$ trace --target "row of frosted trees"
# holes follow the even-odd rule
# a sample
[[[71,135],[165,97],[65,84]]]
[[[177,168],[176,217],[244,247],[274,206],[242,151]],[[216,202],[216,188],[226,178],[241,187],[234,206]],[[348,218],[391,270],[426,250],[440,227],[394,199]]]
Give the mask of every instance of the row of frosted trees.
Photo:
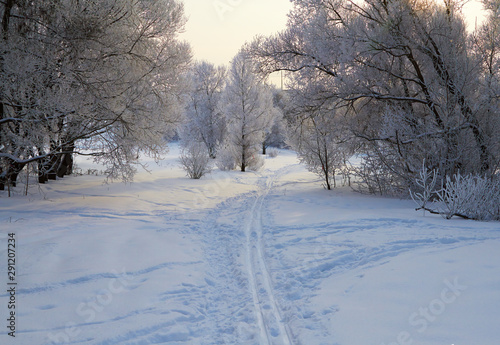
[[[298,0],[290,16],[287,29],[271,37],[260,37],[247,47],[264,74],[282,70],[291,71],[289,86],[297,129],[323,141],[323,151],[343,151],[348,157],[355,153],[364,159],[356,174],[370,192],[395,193],[409,190],[425,159],[427,169],[439,171],[440,179],[460,173],[490,176],[497,175],[500,165],[500,0],[483,0],[487,15],[485,23],[472,32],[467,30],[460,1],[394,0]],[[342,165],[343,157],[328,159],[323,155],[325,162],[320,164],[323,171],[331,170],[325,164],[329,161],[338,167]],[[309,145],[307,138],[298,138],[298,148]]]
[[[249,169],[259,169],[263,163],[261,155],[266,153],[266,148],[271,144],[280,144],[284,140],[279,136],[283,134],[282,112],[279,107],[279,92],[266,84],[264,79],[257,72],[254,62],[244,53],[240,53],[233,60],[228,70],[224,67],[217,67],[207,62],[196,63],[188,77],[192,87],[187,97],[186,117],[184,125],[180,128],[181,143],[183,147],[183,164],[188,170],[189,175],[196,178],[202,177],[202,173],[190,174],[190,170],[202,172],[204,167],[209,164],[209,158],[216,159],[218,167],[224,170],[231,170],[237,167],[242,171]]]
[[[176,128],[181,136],[184,162],[216,160],[221,169],[258,169],[262,162],[260,154],[271,144],[283,141],[283,133],[304,164],[322,177],[326,188],[335,186],[335,175],[345,170],[349,157],[358,157],[359,163],[349,168],[358,187],[371,193],[400,194],[412,188],[417,194],[428,171],[435,172],[435,196],[466,175],[469,188],[477,187],[479,178],[497,182],[500,162],[500,0],[482,0],[487,14],[484,24],[470,32],[466,26],[460,0],[296,0],[285,30],[270,37],[257,37],[236,56],[228,69],[205,63],[191,63],[189,46],[176,38],[185,23],[182,5],[175,0],[148,1],[144,0],[50,0],[36,3],[24,0],[6,0],[0,3],[0,189],[16,183],[17,175],[28,164],[36,164],[40,182],[70,173],[74,153],[91,155],[106,165],[108,177],[132,177],[140,151],[158,158],[165,148],[165,137]],[[267,75],[277,71],[287,71],[287,92],[273,91],[265,82]]]
[[[180,120],[182,106],[179,94],[186,86],[181,76],[188,68],[191,57],[189,45],[178,40],[177,36],[185,24],[183,5],[177,0],[148,1],[144,0],[50,0],[39,1],[18,0],[0,1],[0,190],[16,184],[19,173],[29,165],[35,167],[41,184],[50,178],[62,177],[72,172],[74,153],[91,155],[106,166],[108,177],[130,178],[135,170],[134,166],[139,152],[144,152],[156,158],[164,151],[164,136],[175,129]]]
[[[324,176],[327,186],[334,173],[342,168],[346,157],[358,155],[359,163],[351,169],[360,188],[372,193],[393,194],[407,193],[408,189],[421,190],[421,172],[436,172],[436,189],[432,195],[444,195],[457,180],[464,183],[457,188],[476,190],[473,194],[482,195],[478,181],[492,181],[484,185],[486,189],[497,189],[500,160],[500,0],[482,0],[487,16],[483,24],[472,31],[467,28],[462,10],[463,1],[455,0],[432,1],[428,0],[297,0],[289,17],[287,29],[271,37],[259,37],[246,47],[264,75],[277,71],[290,71],[289,83],[291,106],[289,111],[295,114],[295,147],[306,164]],[[500,208],[493,205],[490,215],[500,218]],[[493,195],[495,205],[500,204],[500,191]],[[471,193],[464,193],[466,199],[473,200]]]

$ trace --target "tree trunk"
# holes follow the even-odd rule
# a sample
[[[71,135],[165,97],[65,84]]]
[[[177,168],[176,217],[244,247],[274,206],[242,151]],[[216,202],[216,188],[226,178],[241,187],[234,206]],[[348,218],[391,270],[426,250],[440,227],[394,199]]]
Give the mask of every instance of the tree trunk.
[[[245,172],[246,168],[246,163],[245,158],[246,160],[245,153],[245,148],[243,148],[242,151],[242,155],[241,159],[242,157],[241,168],[241,172]]]
[[[57,167],[59,159],[59,156],[55,155],[53,157],[52,155],[48,163],[48,167],[47,176],[49,180],[56,180],[57,178]]]
[[[17,179],[20,173],[23,169],[26,164],[22,163],[13,163],[15,162],[11,163],[10,168],[7,175],[7,181],[12,187],[16,187],[17,185]]]
[[[329,174],[325,173],[325,179],[327,190],[331,190],[331,185],[329,180],[328,175]]]
[[[59,159],[59,163],[57,169],[57,176],[61,178],[65,177],[63,176],[71,175],[73,171],[73,154],[75,146],[73,142],[63,148],[63,154]]]
[[[44,161],[39,161],[38,164],[38,180],[40,184],[44,184],[48,181],[48,177],[46,172],[45,170],[45,166]]]
[[[0,191],[6,190],[5,189],[5,179],[2,177],[0,177]],[[2,175],[3,171],[1,167],[0,168],[0,176]]]

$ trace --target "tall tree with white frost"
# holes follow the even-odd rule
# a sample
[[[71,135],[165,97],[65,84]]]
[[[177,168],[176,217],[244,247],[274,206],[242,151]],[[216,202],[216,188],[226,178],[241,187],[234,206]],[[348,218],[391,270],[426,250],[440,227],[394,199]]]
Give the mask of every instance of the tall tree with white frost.
[[[261,162],[259,151],[265,138],[266,130],[272,126],[273,118],[277,111],[274,106],[272,91],[263,82],[256,73],[254,63],[241,52],[233,60],[230,68],[228,82],[224,94],[222,107],[227,121],[228,130],[225,150],[230,151],[234,159],[243,172],[248,168],[258,168]]]
[[[190,63],[190,49],[187,44],[179,41],[177,37],[185,22],[183,5],[175,0],[148,1],[144,0],[46,0],[37,2],[22,0],[8,0],[0,3],[0,127],[0,190],[7,184],[14,185],[18,174],[27,163],[37,162],[40,182],[71,173],[73,153],[90,154],[107,166],[107,174],[111,177],[132,178],[138,153],[142,151],[156,158],[165,150],[164,136],[179,123],[181,111],[179,95],[185,87],[181,76]]]
[[[219,108],[222,92],[224,88],[226,80],[226,69],[222,66],[217,67],[209,62],[200,62],[195,64],[191,71],[189,72],[188,77],[191,84],[187,102],[186,113],[186,121],[181,130],[181,137],[184,142],[191,141],[199,141],[204,143],[211,158],[216,158],[217,151],[219,147],[224,139],[226,128],[225,120],[223,115]]]

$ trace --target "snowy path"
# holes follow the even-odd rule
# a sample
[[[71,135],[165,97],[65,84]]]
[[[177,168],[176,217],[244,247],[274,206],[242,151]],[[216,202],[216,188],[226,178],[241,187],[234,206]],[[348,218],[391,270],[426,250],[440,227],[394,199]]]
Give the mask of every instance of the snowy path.
[[[209,219],[199,231],[205,235],[206,251],[206,259],[210,266],[209,283],[212,287],[209,298],[209,314],[214,315],[217,331],[212,342],[216,344],[294,345],[291,333],[282,316],[281,310],[274,291],[274,285],[266,259],[263,224],[263,210],[268,194],[272,191],[274,179],[282,173],[281,170],[252,174],[257,190],[235,196],[218,205],[215,210],[209,213]]]
[[[284,322],[281,311],[274,294],[272,282],[267,265],[262,242],[263,235],[262,222],[262,211],[264,199],[272,188],[273,181],[273,177],[268,178],[265,189],[263,189],[255,200],[245,222],[246,246],[246,264],[255,312],[258,322],[260,330],[260,344],[267,345],[288,345],[292,344],[287,325]]]

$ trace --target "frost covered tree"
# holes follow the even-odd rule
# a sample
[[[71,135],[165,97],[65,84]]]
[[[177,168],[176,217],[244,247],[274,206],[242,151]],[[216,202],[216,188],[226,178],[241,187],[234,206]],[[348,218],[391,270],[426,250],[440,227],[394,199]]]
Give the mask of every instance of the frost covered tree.
[[[225,120],[223,115],[219,108],[222,92],[224,90],[226,79],[226,69],[222,66],[217,67],[209,62],[200,62],[196,63],[188,75],[191,84],[187,102],[186,115],[186,121],[181,130],[181,136],[183,141],[202,141],[206,146],[209,154],[211,158],[216,158],[217,151],[224,139],[226,127]]]
[[[258,63],[261,72],[268,73],[283,70],[292,72],[292,88],[300,92],[300,85],[309,84],[311,91],[303,107],[321,107],[322,103],[335,105],[335,115],[341,112],[351,133],[351,147],[356,147],[358,152],[368,158],[363,169],[368,184],[379,183],[379,186],[370,185],[369,190],[384,192],[405,192],[418,173],[421,162],[425,159],[430,168],[441,171],[441,179],[447,175],[451,176],[460,171],[464,173],[493,174],[498,166],[498,132],[491,128],[497,128],[498,107],[487,107],[495,93],[495,82],[487,65],[493,66],[495,59],[488,61],[483,57],[491,55],[479,53],[478,46],[492,53],[490,42],[493,37],[493,19],[489,20],[477,45],[471,35],[467,32],[461,9],[461,1],[448,0],[443,2],[398,0],[385,1],[323,0],[296,0],[286,30],[272,37],[256,39],[247,49]],[[495,1],[485,1],[493,10]]]
[[[183,5],[175,0],[148,1],[144,0],[105,0],[101,1],[51,0],[36,2],[20,0],[8,0],[0,3],[0,78],[2,82],[0,88],[0,189],[8,183],[15,184],[18,174],[27,163],[37,162],[40,182],[71,173],[73,153],[92,155],[106,165],[108,177],[132,178],[138,154],[141,150],[157,159],[164,150],[164,136],[178,124],[181,111],[179,95],[185,87],[181,76],[191,60],[189,45],[178,40],[177,35],[185,23]]]
[[[323,179],[325,188],[329,190],[336,186],[335,176],[344,164],[346,157],[346,153],[343,149],[334,124],[330,116],[324,113],[319,113],[315,114],[309,114],[309,116],[300,120],[300,125],[291,127],[290,130],[289,139],[301,162],[305,164],[310,171],[313,172]]]
[[[322,92],[317,83],[319,77],[315,71],[305,70],[299,74],[292,76],[289,82],[290,89],[287,96],[288,100],[284,110],[287,114],[288,134],[288,141],[290,145],[296,152],[301,162],[305,164],[310,171],[318,175],[323,181],[325,188],[329,190],[336,185],[335,177],[345,165],[345,161],[352,155],[348,142],[349,134],[341,111],[336,108],[336,103],[321,98]]]
[[[266,130],[271,127],[277,111],[274,106],[272,92],[255,71],[255,65],[242,52],[233,59],[230,67],[228,81],[224,93],[222,108],[227,122],[227,135],[225,143],[225,150],[231,154],[237,165],[244,172],[247,168],[258,169],[262,163],[259,151],[265,138]]]
[[[272,90],[273,96],[274,112],[270,115],[272,115],[272,123],[270,127],[265,130],[264,140],[262,144],[262,154],[266,156],[268,147],[272,146],[273,147],[280,148],[286,145],[285,143],[286,139],[286,123],[284,117],[285,106],[284,101],[285,97],[283,91],[273,88]]]
[[[500,128],[500,117],[498,114],[500,107],[500,0],[484,0],[483,3],[487,14],[485,22],[474,34],[475,51],[477,59],[480,63],[481,72],[478,85],[478,90],[481,118],[481,122],[485,123],[486,138],[488,138],[492,163],[491,171],[498,171],[500,167]]]

